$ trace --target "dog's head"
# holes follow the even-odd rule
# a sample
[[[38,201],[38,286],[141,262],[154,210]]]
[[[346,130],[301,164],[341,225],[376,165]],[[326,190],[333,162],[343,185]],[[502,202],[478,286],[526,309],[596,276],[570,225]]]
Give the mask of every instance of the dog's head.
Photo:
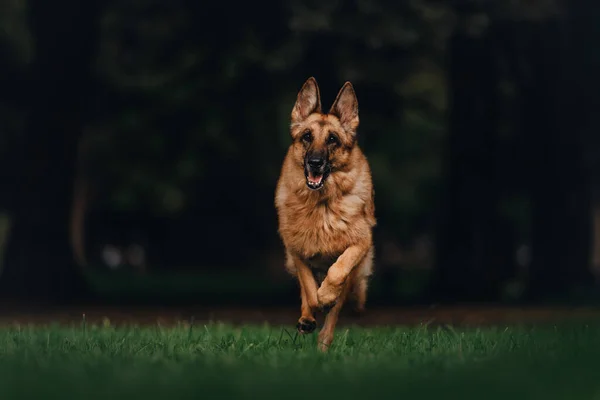
[[[291,130],[293,155],[297,164],[304,169],[307,187],[312,190],[318,190],[324,187],[329,176],[337,171],[343,170],[349,162],[352,151],[356,143],[356,131],[359,125],[358,104],[354,89],[350,82],[346,82],[341,89],[328,113],[322,113],[319,88],[315,79],[311,77],[304,84],[299,93],[291,114]]]

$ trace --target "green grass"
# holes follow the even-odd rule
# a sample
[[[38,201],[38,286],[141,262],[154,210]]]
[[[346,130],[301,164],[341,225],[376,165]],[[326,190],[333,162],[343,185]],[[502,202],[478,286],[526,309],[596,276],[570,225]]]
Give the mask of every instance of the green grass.
[[[333,399],[389,399],[466,398],[489,399],[600,399],[600,325],[573,325],[557,327],[481,329],[417,328],[339,329],[333,346],[327,355],[316,352],[316,336],[297,336],[291,327],[250,326],[239,328],[219,324],[170,328],[116,328],[109,326],[84,326],[75,327],[14,327],[0,329],[0,399],[220,399],[224,398]]]

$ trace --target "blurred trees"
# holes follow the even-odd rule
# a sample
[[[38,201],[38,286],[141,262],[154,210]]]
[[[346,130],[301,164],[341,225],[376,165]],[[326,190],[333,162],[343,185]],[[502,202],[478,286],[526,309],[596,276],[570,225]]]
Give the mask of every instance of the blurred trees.
[[[200,268],[257,267],[280,250],[273,207],[274,187],[288,142],[289,112],[301,83],[310,75],[317,77],[325,104],[330,103],[345,80],[351,80],[357,89],[362,117],[359,140],[371,162],[376,187],[380,273],[435,264],[434,292],[443,298],[495,299],[512,279],[528,280],[541,291],[556,290],[573,281],[589,281],[592,175],[595,160],[593,106],[585,86],[595,82],[593,71],[597,61],[585,38],[595,37],[593,14],[553,1],[499,3],[365,0],[324,2],[292,0],[288,3],[238,4],[235,11],[225,2],[130,0],[106,2],[99,11],[64,0],[60,10],[32,0],[10,0],[0,5],[4,37],[0,37],[0,114],[3,206],[15,222],[2,282],[12,288],[28,276],[51,259],[67,273],[72,263],[67,257],[66,222],[73,212],[71,241],[82,263],[96,225],[105,227],[111,217],[117,230],[126,221],[155,221],[154,262],[172,268],[194,265]],[[518,251],[531,247],[532,262],[517,260]],[[25,14],[37,15],[39,7],[48,7],[43,18],[26,20]],[[23,251],[29,242],[39,250]]]
[[[282,158],[288,143],[288,117],[299,84],[312,74],[318,78],[325,101],[331,102],[344,80],[352,80],[360,88],[361,110],[364,116],[360,140],[371,155],[381,208],[386,217],[382,219],[383,229],[393,230],[408,241],[415,223],[421,223],[433,202],[439,167],[438,153],[443,130],[444,97],[442,55],[446,36],[451,27],[449,10],[436,6],[358,2],[271,4],[268,13],[246,4],[233,16],[226,4],[201,5],[183,2],[120,1],[109,6],[102,20],[103,33],[98,65],[104,98],[98,101],[97,121],[91,134],[85,164],[88,178],[94,182],[91,207],[110,207],[126,210],[146,210],[149,214],[174,219],[172,264],[187,264],[194,255],[185,256],[201,236],[206,248],[214,249],[202,261],[212,267],[244,264],[277,246],[275,215],[270,206]],[[233,258],[223,237],[239,241],[246,259]]]
[[[497,142],[499,122],[497,85],[499,76],[497,50],[501,39],[495,25],[484,11],[471,7],[460,7],[458,11],[457,27],[449,40],[447,74],[449,91],[448,134],[444,169],[445,173],[445,186],[437,240],[437,261],[438,273],[435,291],[441,298],[483,299],[497,296],[497,285],[503,277],[501,272],[510,268],[510,259],[502,259],[502,240],[509,240],[506,236],[508,232],[500,230],[498,211],[499,193],[502,189],[498,176]]]
[[[88,100],[93,94],[94,87],[91,71],[91,62],[95,53],[97,35],[96,22],[97,12],[94,1],[83,3],[67,0],[56,3],[28,1],[28,18],[34,50],[32,60],[15,90],[25,94],[26,101],[24,130],[15,136],[6,158],[8,162],[5,172],[8,201],[5,205],[11,217],[11,227],[4,259],[4,268],[0,285],[0,294],[5,297],[22,299],[67,297],[84,286],[84,281],[74,268],[73,254],[69,244],[69,220],[71,212],[77,143],[86,120]]]
[[[526,142],[529,158],[525,166],[528,170],[531,195],[532,261],[529,279],[531,295],[536,297],[548,293],[565,293],[573,284],[584,285],[590,282],[590,254],[592,222],[589,174],[584,157],[584,131],[585,105],[581,102],[585,89],[576,82],[581,60],[573,54],[573,45],[586,38],[571,35],[573,27],[581,22],[567,10],[564,20],[555,18],[537,23],[524,29],[527,40],[524,50],[535,74],[520,77],[520,84],[524,101],[523,132]]]
[[[463,19],[488,19],[488,25],[483,34],[478,34],[475,22],[469,23],[470,35],[458,29],[449,49],[452,98],[450,112],[446,198],[438,243],[438,260],[436,294],[471,300],[496,299],[501,293],[501,284],[520,274],[515,269],[516,236],[531,248],[531,259],[520,276],[527,282],[528,299],[562,297],[576,286],[588,286],[593,282],[590,269],[592,233],[590,162],[585,157],[589,131],[590,105],[585,84],[590,66],[586,59],[594,50],[585,47],[592,23],[574,4],[569,6],[553,1],[544,1],[533,7],[524,3],[515,3],[506,7],[462,7]],[[507,201],[527,203],[529,210],[517,220],[510,221],[506,208]],[[597,146],[589,151],[597,154]]]

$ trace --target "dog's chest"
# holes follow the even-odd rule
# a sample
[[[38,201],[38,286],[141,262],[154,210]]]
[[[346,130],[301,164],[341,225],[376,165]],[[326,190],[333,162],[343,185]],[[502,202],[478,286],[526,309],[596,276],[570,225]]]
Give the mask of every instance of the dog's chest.
[[[305,213],[295,215],[297,219],[297,226],[303,230],[309,236],[314,239],[323,240],[327,238],[333,237],[342,233],[348,229],[349,218],[339,207],[333,208],[326,204],[319,204],[312,208],[308,208]]]
[[[354,198],[340,200],[334,204],[326,203],[321,203],[308,207],[300,205],[296,209],[292,204],[286,225],[286,229],[289,234],[288,238],[298,252],[308,259],[320,255],[330,255],[338,257],[349,245],[357,240],[357,222],[360,218],[361,204]]]

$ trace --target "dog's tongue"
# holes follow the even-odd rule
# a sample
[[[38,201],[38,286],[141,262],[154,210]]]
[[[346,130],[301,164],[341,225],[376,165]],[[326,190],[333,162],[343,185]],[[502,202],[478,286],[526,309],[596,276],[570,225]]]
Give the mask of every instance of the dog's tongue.
[[[308,178],[309,182],[312,184],[319,184],[321,181],[323,177],[323,175],[314,175],[310,172],[309,171]]]

